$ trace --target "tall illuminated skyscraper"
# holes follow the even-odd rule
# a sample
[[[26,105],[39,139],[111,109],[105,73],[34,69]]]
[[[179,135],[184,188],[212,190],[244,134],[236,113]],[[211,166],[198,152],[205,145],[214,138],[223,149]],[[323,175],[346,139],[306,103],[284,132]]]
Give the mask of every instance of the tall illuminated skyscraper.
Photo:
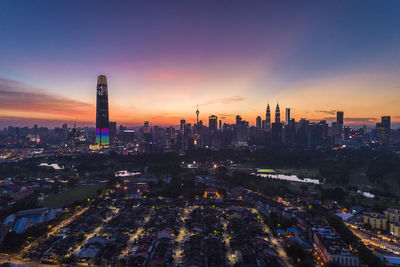
[[[275,114],[275,123],[280,123],[280,110],[278,102],[277,104]]]
[[[105,75],[99,75],[97,81],[97,92],[96,115],[96,143],[101,146],[107,146],[110,144],[109,133],[109,120],[108,97],[108,92],[107,79]]]
[[[269,104],[267,104],[266,115],[266,120],[265,122],[266,130],[269,131],[271,126],[271,115],[270,108]]]

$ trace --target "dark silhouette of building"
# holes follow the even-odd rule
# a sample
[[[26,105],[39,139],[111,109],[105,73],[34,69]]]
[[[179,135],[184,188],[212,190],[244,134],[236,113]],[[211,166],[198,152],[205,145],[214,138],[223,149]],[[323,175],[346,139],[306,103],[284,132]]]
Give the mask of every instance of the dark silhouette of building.
[[[286,121],[285,119],[286,125],[290,125],[289,124],[291,118],[290,115],[290,108],[286,108],[286,115],[285,113],[286,116],[285,117]]]
[[[306,147],[308,144],[308,135],[309,121],[303,118],[298,122],[298,126],[296,138],[296,142],[297,146],[304,147]]]
[[[109,135],[109,120],[108,97],[108,89],[107,80],[105,75],[99,75],[97,81],[97,92],[96,115],[96,143],[101,146],[107,146],[110,144]]]
[[[276,107],[275,114],[275,123],[279,123],[281,122],[280,117],[280,110],[278,102]]]
[[[260,116],[257,116],[256,121],[256,126],[257,130],[260,130],[262,127],[261,123],[262,125],[262,120]]]
[[[320,147],[324,145],[325,143],[327,131],[327,123],[324,121],[322,121],[318,123],[310,123],[308,126],[308,147]]]
[[[342,125],[343,127],[344,121],[344,112],[342,111],[337,111],[337,122],[336,120],[337,125]]]
[[[280,123],[272,123],[271,132],[271,145],[275,146],[279,146],[282,145],[283,140],[282,129],[282,124]]]
[[[385,130],[386,128],[389,132],[391,128],[391,117],[389,116],[382,116],[381,118],[381,122],[385,128]]]
[[[344,137],[343,129],[344,121],[344,112],[342,111],[337,111],[336,129],[335,138],[335,143],[336,145],[340,145],[343,143]]]
[[[383,143],[387,143],[390,141],[391,127],[391,117],[389,116],[382,116],[381,118],[381,122],[376,124],[376,138],[379,142]]]
[[[218,117],[214,115],[210,115],[212,116],[209,116],[209,128],[210,134],[213,134],[217,132],[218,122]]]
[[[185,127],[185,123],[186,123],[185,119],[181,119],[180,122],[180,131],[183,132]]]
[[[116,141],[117,133],[117,123],[112,121],[110,121],[109,124],[109,129],[110,143],[112,144]]]
[[[268,131],[270,130],[271,124],[271,115],[270,108],[269,104],[267,104],[266,115],[265,126],[265,130]]]
[[[288,124],[284,125],[283,132],[283,143],[287,146],[294,146],[296,143],[296,123],[294,119],[290,119]]]
[[[237,115],[236,118],[236,125],[240,125],[242,121],[242,117],[239,115]]]

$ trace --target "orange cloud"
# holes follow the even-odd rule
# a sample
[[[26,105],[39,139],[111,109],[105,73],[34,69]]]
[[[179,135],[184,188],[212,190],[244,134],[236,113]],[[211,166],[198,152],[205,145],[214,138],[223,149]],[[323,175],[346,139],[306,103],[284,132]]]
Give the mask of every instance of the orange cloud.
[[[78,117],[81,119],[89,119],[93,117],[95,113],[95,105],[81,101],[71,99],[48,92],[42,89],[36,88],[20,82],[2,78],[0,78],[0,109],[4,117],[7,114],[29,114],[29,117],[49,117],[50,114],[53,117],[65,117],[69,118],[74,117]]]

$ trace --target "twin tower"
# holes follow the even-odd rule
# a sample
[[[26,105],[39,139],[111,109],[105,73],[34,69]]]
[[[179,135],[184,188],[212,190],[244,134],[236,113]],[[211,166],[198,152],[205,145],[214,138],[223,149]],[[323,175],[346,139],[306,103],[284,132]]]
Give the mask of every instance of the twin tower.
[[[105,75],[99,75],[97,79],[97,90],[96,113],[96,144],[100,146],[110,146],[109,129],[109,119],[108,96],[108,90],[107,79]]]
[[[266,114],[266,125],[267,130],[270,129],[271,125],[271,113],[269,104],[267,105]],[[276,107],[275,114],[275,123],[279,123],[281,122],[280,115],[280,110],[278,102]],[[289,115],[290,117],[290,112]]]

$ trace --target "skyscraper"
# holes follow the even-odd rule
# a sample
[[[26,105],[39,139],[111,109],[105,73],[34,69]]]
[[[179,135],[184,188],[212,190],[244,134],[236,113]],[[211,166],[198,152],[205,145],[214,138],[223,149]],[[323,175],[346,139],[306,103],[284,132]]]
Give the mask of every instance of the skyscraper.
[[[291,118],[290,117],[290,108],[286,108],[286,114],[284,115],[286,115],[285,119],[286,125],[290,125],[289,124]]]
[[[144,125],[143,132],[145,134],[149,134],[150,132],[150,128],[149,121],[144,121]]]
[[[180,128],[181,132],[183,132],[185,127],[186,122],[185,119],[182,118],[180,121]]]
[[[389,116],[382,116],[381,118],[381,122],[383,126],[384,126],[387,131],[390,131],[391,127],[391,117]]]
[[[344,112],[342,111],[337,111],[337,125],[342,125],[343,127],[344,121]]]
[[[376,137],[378,141],[383,143],[387,143],[390,141],[391,129],[391,117],[389,116],[382,116],[381,118],[381,122],[376,124]]]
[[[97,81],[97,92],[96,115],[96,143],[101,146],[107,146],[110,144],[109,135],[109,120],[108,97],[108,92],[107,79],[105,75],[99,75]]]
[[[113,144],[116,139],[117,133],[117,123],[112,121],[110,121],[109,124],[109,131],[110,143]]]
[[[242,117],[239,115],[237,115],[236,118],[236,125],[240,125],[242,121]]]
[[[344,117],[344,112],[342,111],[337,111],[336,131],[335,140],[335,144],[340,145],[341,145],[344,139],[343,131]]]
[[[256,127],[257,129],[261,129],[261,128],[262,124],[261,126],[262,121],[260,116],[257,116],[256,121]]]
[[[275,123],[280,123],[280,110],[278,102],[277,104],[275,114]]]
[[[217,132],[218,122],[218,117],[214,115],[210,115],[212,116],[209,116],[209,129],[211,134],[212,134]]]
[[[266,115],[266,123],[265,121],[266,130],[268,131],[270,130],[271,122],[271,115],[270,108],[269,104],[267,104]]]

